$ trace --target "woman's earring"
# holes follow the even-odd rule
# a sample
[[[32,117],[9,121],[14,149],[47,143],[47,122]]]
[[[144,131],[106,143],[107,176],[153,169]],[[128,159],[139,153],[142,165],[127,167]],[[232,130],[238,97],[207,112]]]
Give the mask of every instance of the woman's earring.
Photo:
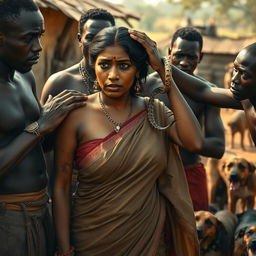
[[[141,92],[142,91],[142,87],[141,86],[138,78],[136,78],[135,89],[136,94]]]

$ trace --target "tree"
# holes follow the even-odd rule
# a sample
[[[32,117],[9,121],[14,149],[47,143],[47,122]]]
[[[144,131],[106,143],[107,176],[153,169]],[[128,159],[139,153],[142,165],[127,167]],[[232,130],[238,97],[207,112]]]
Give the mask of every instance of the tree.
[[[237,12],[241,12],[243,18],[242,22],[247,23],[248,27],[249,27],[254,31],[256,31],[256,7],[255,0],[166,0],[171,3],[176,2],[180,2],[185,10],[190,9],[194,10],[199,8],[203,5],[208,3],[210,7],[216,7],[217,13],[223,15],[227,16],[230,15],[230,11],[238,10],[237,11]]]

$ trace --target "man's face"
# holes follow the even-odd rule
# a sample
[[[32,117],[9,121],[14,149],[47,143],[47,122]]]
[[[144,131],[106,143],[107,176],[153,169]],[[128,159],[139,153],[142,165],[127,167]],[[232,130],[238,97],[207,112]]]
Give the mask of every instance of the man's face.
[[[81,34],[82,35],[78,34],[78,38],[80,42],[82,45],[82,51],[84,56],[86,57],[87,55],[87,50],[90,43],[94,37],[98,32],[104,28],[112,26],[111,22],[106,20],[96,20],[90,19],[84,24],[83,29],[83,33]]]
[[[44,22],[42,14],[38,11],[28,11],[22,10],[19,16],[12,20],[6,22],[6,28],[4,32],[0,32],[0,61],[11,68],[23,73],[30,71],[33,65],[37,63],[39,59],[42,48],[40,42],[40,38],[44,31]]]
[[[171,59],[172,64],[181,70],[189,74],[193,74],[198,64],[200,63],[201,59],[201,55],[200,46],[198,41],[189,41],[178,37],[176,41],[174,42],[173,47],[169,49],[170,61]]]
[[[233,75],[231,81],[231,90],[234,94],[237,99],[241,100],[254,97],[256,96],[256,56],[249,53],[247,49],[243,49],[237,56],[234,62],[234,66]]]

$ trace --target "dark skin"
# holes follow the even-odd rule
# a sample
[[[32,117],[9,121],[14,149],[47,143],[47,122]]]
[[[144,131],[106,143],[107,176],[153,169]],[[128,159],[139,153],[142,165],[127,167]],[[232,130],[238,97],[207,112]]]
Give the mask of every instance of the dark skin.
[[[54,189],[54,213],[58,245],[61,252],[67,251],[70,247],[70,218],[69,214],[70,210],[70,187],[72,172],[72,165],[77,147],[81,144],[93,139],[103,138],[113,131],[113,126],[102,112],[99,101],[99,93],[107,109],[115,121],[122,122],[127,119],[127,116],[130,111],[130,105],[133,105],[131,115],[133,116],[145,108],[144,98],[131,95],[130,90],[134,80],[139,72],[136,67],[131,61],[129,56],[125,50],[117,44],[106,47],[97,57],[95,65],[95,71],[98,83],[102,91],[89,96],[87,106],[72,112],[65,121],[58,131],[56,142],[56,153],[55,162],[57,173]],[[174,83],[168,95],[174,107],[173,108],[174,115],[180,117],[174,125],[168,129],[168,134],[175,143],[191,150],[196,150],[202,146],[202,137],[199,125],[191,110],[186,103],[184,99]],[[152,51],[148,43],[146,35],[137,31],[133,31],[131,37],[139,42],[146,49],[151,67],[157,71],[162,79],[164,78],[164,68],[158,56]],[[186,133],[186,128],[190,123],[191,133]],[[65,137],[65,145],[61,144]]]
[[[66,69],[51,75],[45,84],[42,91],[40,101],[43,105],[46,101],[48,96],[50,95],[54,96],[62,92],[67,89],[71,90],[75,90],[83,93],[90,94],[87,86],[83,80],[79,70],[79,63],[78,63]],[[78,33],[78,38],[82,52],[83,56],[86,56],[86,52],[88,45],[99,31],[106,27],[112,26],[111,22],[106,20],[100,20],[88,19],[83,26],[83,30],[82,34]],[[49,163],[48,170],[53,170],[52,163],[52,150],[47,155],[47,159]],[[53,140],[54,134],[48,137],[48,143],[47,148],[51,148],[53,145]],[[50,175],[50,180],[54,180],[54,172],[52,172],[53,177],[52,179]],[[84,57],[83,60],[86,67],[86,61]]]
[[[66,91],[55,97],[50,96],[42,109],[36,97],[35,84],[35,80],[31,69],[32,65],[37,64],[42,48],[40,42],[40,38],[44,31],[44,21],[40,11],[28,11],[22,10],[19,16],[14,19],[10,19],[5,22],[4,30],[0,30],[0,118],[1,122],[0,127],[0,194],[13,194],[39,191],[46,186],[47,180],[44,159],[39,137],[35,135],[23,131],[25,127],[34,122],[37,121],[39,125],[41,135],[43,136],[52,131],[62,122],[70,111],[85,104],[86,97],[82,94],[74,91]]]
[[[198,80],[193,77],[186,74],[173,66],[173,77],[182,92],[183,92],[193,99],[205,103],[211,104],[220,107],[228,108],[243,109],[245,112],[246,117],[249,124],[249,129],[255,145],[256,143],[256,69],[256,63],[255,59],[256,51],[256,44],[252,44],[241,50],[234,61],[234,70],[230,90],[216,87],[212,87],[206,82]]]
[[[79,91],[83,93],[89,94],[89,93],[79,71],[79,63],[78,63],[66,69],[52,75],[46,82],[43,88],[40,101],[43,105],[45,103],[49,94],[54,96],[66,89],[75,90]],[[86,56],[86,48],[91,41],[97,33],[101,30],[106,27],[112,26],[110,22],[105,20],[98,20],[89,19],[85,23],[83,27],[83,34],[78,33],[78,38],[83,55]]]
[[[222,122],[220,116],[220,112],[218,108],[197,102],[193,100],[186,96],[184,96],[187,102],[193,111],[199,122],[204,128],[205,136],[203,142],[203,147],[199,152],[195,153],[190,152],[181,148],[180,151],[182,159],[184,165],[190,165],[195,163],[200,162],[200,158],[199,154],[209,157],[219,158],[223,155],[224,151],[224,131]],[[173,47],[169,49],[169,57],[173,65],[185,72],[191,75],[195,76],[194,72],[197,66],[200,62],[202,58],[202,55],[200,47],[199,42],[195,41],[189,41],[178,37],[176,41],[174,42]],[[155,72],[148,77],[146,87],[145,94],[150,95],[153,86],[153,88],[159,87],[161,84],[159,77]],[[161,94],[158,98],[164,102],[170,109],[171,107],[166,94]]]
[[[234,63],[236,72],[233,71],[232,82],[230,90],[217,87],[213,87],[211,83],[201,80],[194,76],[189,75],[173,65],[172,68],[172,75],[174,80],[181,91],[192,99],[199,102],[225,108],[242,109],[244,110],[248,122],[251,135],[255,145],[256,145],[256,98],[255,100],[256,92],[256,62],[255,58],[256,54],[256,44],[255,43],[246,47],[239,52]],[[148,38],[148,44],[151,45],[151,51],[156,51],[156,43]]]

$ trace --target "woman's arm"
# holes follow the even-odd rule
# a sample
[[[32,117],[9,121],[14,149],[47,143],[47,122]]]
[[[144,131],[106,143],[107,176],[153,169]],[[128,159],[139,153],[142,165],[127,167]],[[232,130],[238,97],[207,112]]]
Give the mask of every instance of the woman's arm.
[[[181,91],[187,95],[192,99],[196,101],[217,106],[218,107],[231,108],[242,109],[240,102],[236,100],[233,96],[232,92],[230,90],[216,87],[213,87],[206,82],[199,79],[184,72],[180,70],[176,67],[172,65],[173,73],[173,78],[176,84]],[[133,30],[129,30],[130,36],[137,41],[142,44],[142,45],[146,50],[151,61],[150,64],[155,71],[159,72],[158,68],[159,62],[154,56],[159,56],[156,43],[148,37],[145,33]]]
[[[197,152],[201,151],[203,144],[203,137],[199,123],[194,114],[181,93],[177,87],[174,81],[172,81],[172,85],[168,92],[168,96],[172,109],[174,115],[175,121],[174,125],[168,129],[169,135],[178,145],[182,147],[191,152]]]
[[[197,152],[201,150],[203,142],[203,137],[199,123],[186,101],[177,87],[171,76],[171,85],[168,91],[168,96],[174,115],[175,119],[175,123],[168,130],[170,137],[180,146],[192,152]],[[165,85],[165,70],[164,65],[159,55],[155,42],[153,41],[144,33],[132,30],[129,30],[131,37],[141,43],[145,49],[148,55],[148,59],[151,66],[155,71],[157,71],[163,82]],[[170,65],[170,63],[166,66]]]
[[[70,205],[71,191],[72,171],[73,167],[74,155],[77,145],[75,123],[72,112],[63,123],[57,131],[56,135],[55,146],[55,162],[56,176],[54,185],[53,200],[53,212],[56,232],[59,251],[62,252],[67,252],[71,248],[70,241]]]

